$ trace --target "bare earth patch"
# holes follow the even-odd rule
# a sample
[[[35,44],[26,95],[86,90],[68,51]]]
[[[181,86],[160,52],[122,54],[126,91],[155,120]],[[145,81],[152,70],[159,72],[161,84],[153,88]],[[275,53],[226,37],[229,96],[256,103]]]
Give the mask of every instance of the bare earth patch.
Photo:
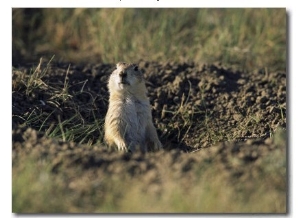
[[[140,61],[139,65],[144,71],[153,111],[154,124],[158,130],[158,134],[164,146],[163,151],[144,155],[140,153],[130,154],[108,150],[103,143],[103,123],[108,104],[107,80],[115,64],[81,65],[52,62],[37,63],[33,66],[14,66],[12,74],[12,119],[13,213],[55,212],[207,212],[286,213],[286,207],[286,81],[286,72],[270,72],[266,69],[250,72],[219,64],[177,63],[165,63]],[[25,208],[23,201],[29,203]]]

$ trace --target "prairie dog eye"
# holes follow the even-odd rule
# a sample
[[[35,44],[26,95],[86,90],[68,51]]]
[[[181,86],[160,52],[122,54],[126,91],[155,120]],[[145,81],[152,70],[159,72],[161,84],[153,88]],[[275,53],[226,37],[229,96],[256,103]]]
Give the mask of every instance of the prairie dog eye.
[[[138,71],[138,66],[134,66],[134,71]]]

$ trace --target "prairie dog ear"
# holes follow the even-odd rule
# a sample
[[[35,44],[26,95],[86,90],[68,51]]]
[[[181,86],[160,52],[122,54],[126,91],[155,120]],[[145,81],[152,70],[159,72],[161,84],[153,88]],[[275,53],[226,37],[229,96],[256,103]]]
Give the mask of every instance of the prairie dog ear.
[[[116,64],[116,68],[118,68],[125,65],[127,64],[124,62],[119,62]]]

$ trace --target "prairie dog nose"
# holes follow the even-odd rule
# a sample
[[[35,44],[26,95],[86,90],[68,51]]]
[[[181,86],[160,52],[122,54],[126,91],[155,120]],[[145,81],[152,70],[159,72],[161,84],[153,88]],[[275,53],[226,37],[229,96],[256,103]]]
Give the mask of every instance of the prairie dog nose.
[[[127,75],[128,74],[124,71],[121,71],[119,74],[119,75],[121,78],[125,78]]]

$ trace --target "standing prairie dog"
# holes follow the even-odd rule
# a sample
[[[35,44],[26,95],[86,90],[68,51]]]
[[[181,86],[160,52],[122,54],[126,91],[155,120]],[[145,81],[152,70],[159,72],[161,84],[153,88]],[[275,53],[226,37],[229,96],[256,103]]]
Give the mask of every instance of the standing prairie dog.
[[[119,150],[123,150],[133,152],[140,149],[143,153],[149,150],[158,150],[162,148],[162,145],[158,138],[156,130],[152,122],[151,108],[147,94],[144,78],[142,73],[135,64],[129,64],[121,62],[116,64],[116,68],[109,77],[108,87],[110,95],[109,100],[109,107],[105,119],[105,134],[104,138],[108,146],[116,146]]]

